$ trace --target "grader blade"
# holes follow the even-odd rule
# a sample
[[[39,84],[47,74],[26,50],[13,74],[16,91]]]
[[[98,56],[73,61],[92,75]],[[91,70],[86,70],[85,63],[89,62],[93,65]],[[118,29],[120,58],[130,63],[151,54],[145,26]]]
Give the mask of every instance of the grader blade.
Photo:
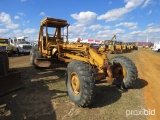
[[[37,58],[36,61],[36,66],[37,66],[41,68],[44,68],[53,67],[51,68],[56,67],[66,67],[66,64],[58,59],[50,58],[51,59],[41,58]]]
[[[38,58],[37,57],[36,62],[35,64],[39,67],[50,67],[51,65],[51,61],[47,59],[43,58]]]
[[[13,72],[15,73],[10,73],[6,75],[2,76],[0,76],[0,95],[3,95],[17,89],[22,87],[23,85],[22,81],[21,80],[21,72]]]

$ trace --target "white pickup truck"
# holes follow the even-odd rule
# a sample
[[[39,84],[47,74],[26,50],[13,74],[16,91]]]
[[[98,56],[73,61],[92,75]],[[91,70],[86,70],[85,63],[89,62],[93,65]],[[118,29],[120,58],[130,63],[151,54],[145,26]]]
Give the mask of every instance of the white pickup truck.
[[[10,44],[12,47],[13,52],[19,54],[17,55],[24,54],[30,54],[30,52],[32,48],[32,46],[30,42],[26,41],[24,40],[26,39],[13,39],[15,40],[11,40],[10,43]]]
[[[156,51],[160,52],[160,41],[156,41],[155,43],[154,41],[154,45],[152,50],[155,51]]]

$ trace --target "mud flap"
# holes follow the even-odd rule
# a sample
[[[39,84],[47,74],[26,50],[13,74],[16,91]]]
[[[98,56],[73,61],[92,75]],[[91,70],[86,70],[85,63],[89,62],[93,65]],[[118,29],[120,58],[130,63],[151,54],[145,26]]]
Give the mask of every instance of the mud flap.
[[[11,73],[4,76],[0,76],[0,95],[3,95],[17,89],[21,88],[23,85],[22,81],[21,80],[21,72],[13,72],[15,73]]]

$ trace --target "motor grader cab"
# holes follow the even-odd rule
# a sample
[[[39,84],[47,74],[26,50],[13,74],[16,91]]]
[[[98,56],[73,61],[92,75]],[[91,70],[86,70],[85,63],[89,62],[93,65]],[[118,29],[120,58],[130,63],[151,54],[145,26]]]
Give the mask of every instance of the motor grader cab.
[[[89,105],[94,101],[95,93],[95,80],[102,80],[106,79],[106,81],[120,87],[127,88],[134,87],[134,83],[136,83],[137,79],[138,72],[136,67],[133,62],[129,59],[123,56],[119,56],[113,57],[110,61],[107,57],[106,52],[101,52],[88,44],[83,44],[78,42],[74,44],[68,44],[68,29],[69,25],[66,20],[51,18],[46,18],[41,21],[39,34],[38,47],[37,51],[32,52],[30,61],[34,66],[39,67],[46,67],[46,61],[51,61],[52,64],[60,65],[60,62],[55,62],[58,60],[62,62],[67,64],[66,73],[66,85],[69,97],[77,106],[85,107]],[[54,33],[51,29],[55,29]],[[64,37],[66,37],[66,41],[64,41]],[[51,35],[48,34],[51,33]]]
[[[60,34],[65,31],[63,31],[61,30],[65,27],[67,27],[70,25],[66,22],[68,21],[63,20],[50,18],[47,18],[45,19],[41,22],[40,29],[38,45],[38,49],[41,51],[43,56],[46,57],[52,57],[50,56],[54,55],[54,48],[57,49],[57,44],[63,44],[64,42],[64,38],[65,36],[67,41],[68,39],[68,35]]]

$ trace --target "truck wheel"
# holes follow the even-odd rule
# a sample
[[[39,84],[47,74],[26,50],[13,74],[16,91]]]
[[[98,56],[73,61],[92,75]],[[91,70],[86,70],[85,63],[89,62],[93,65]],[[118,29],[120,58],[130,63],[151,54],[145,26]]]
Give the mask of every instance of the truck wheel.
[[[40,51],[35,51],[33,54],[33,64],[36,69],[40,68],[39,67],[36,63],[36,61],[38,58],[42,58],[42,55]]]
[[[94,94],[95,85],[95,81],[93,75],[92,69],[90,69],[89,64],[86,63],[81,61],[76,60],[68,64],[66,72],[66,83],[68,94],[71,100],[77,105],[83,107],[85,107],[89,105],[93,102],[95,93]]]
[[[5,57],[4,56],[0,54],[0,76],[6,75],[6,70],[5,61]]]
[[[113,76],[115,79],[116,80],[112,83],[119,87],[123,87],[124,89],[129,88],[133,88],[137,87],[135,86],[138,79],[137,80],[138,76],[138,72],[137,69],[135,65],[129,58],[122,56],[115,56],[117,57],[113,57],[110,61],[110,62],[113,66],[112,67]]]
[[[17,54],[20,55],[21,53],[20,54],[19,49],[17,49]]]

